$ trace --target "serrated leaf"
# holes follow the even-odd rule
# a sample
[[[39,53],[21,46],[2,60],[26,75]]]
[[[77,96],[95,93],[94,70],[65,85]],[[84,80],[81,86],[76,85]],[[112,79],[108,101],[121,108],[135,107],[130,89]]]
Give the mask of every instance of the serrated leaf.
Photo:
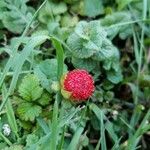
[[[98,52],[94,54],[92,58],[95,60],[100,61],[107,61],[110,60],[108,61],[112,60],[113,62],[113,59],[118,61],[119,59],[119,53],[117,48],[113,46],[111,42],[107,39],[106,39],[102,45],[101,50],[102,51],[98,51]]]
[[[51,91],[50,86],[50,82],[48,78],[47,80],[47,76],[43,73],[39,67],[39,65],[37,65],[34,69],[34,73],[38,78],[40,80],[41,86],[45,89],[50,93]]]
[[[41,97],[41,98],[38,99],[38,103],[43,106],[48,105],[46,104],[50,104],[49,103],[52,99],[51,95],[49,93],[45,92],[44,92]]]
[[[38,142],[39,137],[34,134],[29,134],[26,139],[26,146],[29,146],[36,143],[37,142]]]
[[[19,87],[19,93],[21,97],[25,100],[30,101],[34,101],[41,97],[41,96],[43,92],[43,88],[40,87],[39,79],[37,78],[38,77],[32,74],[28,74],[30,75],[25,76],[22,81],[22,82]]]
[[[29,121],[34,121],[35,117],[38,117],[41,112],[42,112],[42,108],[40,106],[32,104],[33,103],[23,103],[19,105],[17,109],[18,114],[22,120]]]
[[[80,21],[77,25],[74,32],[68,37],[67,43],[70,48],[73,51],[71,51],[74,57],[83,58],[88,58],[92,56],[97,52],[101,50],[102,44],[105,39],[107,35],[105,31],[101,28],[100,23],[99,21],[92,21],[88,23],[89,22],[84,21]]]
[[[6,5],[3,5],[3,8],[1,5],[2,13],[0,9],[0,13],[2,14],[0,18],[2,20],[3,24],[6,28],[12,32],[17,33],[21,33],[27,24],[32,18],[33,14],[32,14],[34,10],[32,7],[32,9],[27,6],[26,3],[28,1],[20,0],[16,1],[12,0],[4,0],[4,4]]]

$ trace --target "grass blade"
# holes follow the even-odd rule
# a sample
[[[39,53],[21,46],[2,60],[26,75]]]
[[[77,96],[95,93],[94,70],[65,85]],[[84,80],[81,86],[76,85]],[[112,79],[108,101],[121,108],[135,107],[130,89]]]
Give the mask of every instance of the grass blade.
[[[77,150],[77,147],[82,133],[84,129],[84,128],[80,126],[80,127],[77,128],[73,137],[70,144],[69,145],[67,149],[68,150]]]
[[[58,103],[56,98],[53,109],[53,112],[52,123],[51,127],[52,125],[51,132],[50,145],[50,149],[53,150],[57,150],[58,135],[59,134],[58,123]],[[58,97],[58,94],[57,95]]]

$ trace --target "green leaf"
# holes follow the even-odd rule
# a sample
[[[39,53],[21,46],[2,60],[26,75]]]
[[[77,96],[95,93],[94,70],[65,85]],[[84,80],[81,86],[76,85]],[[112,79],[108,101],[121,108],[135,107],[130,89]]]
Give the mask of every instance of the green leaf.
[[[40,70],[46,75],[48,79],[55,80],[57,80],[57,60],[55,59],[47,59],[43,61],[39,64],[39,66]],[[65,64],[64,66],[64,72],[68,71],[67,70],[67,66]]]
[[[46,24],[54,19],[54,16],[59,15],[67,11],[67,5],[63,2],[58,2],[60,3],[54,2],[53,2],[49,0],[50,1],[47,1],[46,5],[43,7],[39,13],[39,21],[45,24]]]
[[[23,79],[22,82],[19,87],[19,93],[22,98],[28,101],[34,101],[41,97],[41,96],[43,92],[43,88],[40,87],[39,79],[37,78],[38,77],[32,74],[28,74],[30,75],[26,75]]]
[[[139,82],[141,87],[150,87],[150,75],[146,74],[141,74],[139,77]]]
[[[89,0],[84,0],[84,14],[87,16],[91,17],[95,17],[96,16],[104,13],[104,9],[103,6],[102,1],[98,0],[91,0],[93,1]]]
[[[50,82],[46,75],[42,72],[38,64],[34,69],[34,73],[38,78],[39,79],[41,84],[44,89],[46,89],[50,94],[51,91],[50,86]]]
[[[1,9],[0,12],[1,14],[2,12],[2,17],[0,17],[1,20],[2,18],[2,22],[5,27],[12,32],[17,33],[21,33],[24,29],[28,23],[29,22],[30,22],[33,16],[33,14],[32,14],[34,10],[32,7],[32,9],[26,5],[26,1],[22,0],[4,0],[5,5],[3,5],[3,9],[1,13]]]
[[[23,146],[21,145],[12,145],[9,147],[4,148],[1,150],[23,150]]]
[[[67,149],[68,150],[77,150],[77,147],[79,143],[80,138],[84,129],[84,127],[79,126],[76,130],[74,135],[73,136],[73,137]]]
[[[98,63],[94,60],[90,59],[92,58],[83,59],[72,57],[72,62],[74,67],[80,69],[84,69],[90,72],[95,68],[97,67]]]
[[[48,103],[49,105],[49,103],[52,99],[52,97],[49,93],[45,92],[44,92],[41,97],[41,98],[38,99],[38,103],[43,106],[46,106]]]
[[[26,139],[26,146],[29,146],[37,142],[38,142],[39,139],[38,136],[37,136],[34,134],[29,134]]]
[[[17,110],[18,114],[22,120],[29,121],[34,121],[35,119],[36,116],[37,118],[42,111],[42,108],[40,106],[32,104],[33,103],[23,103],[19,105]]]
[[[126,22],[132,21],[131,19],[131,15],[130,13],[125,11],[120,11],[122,12],[115,12],[106,16],[106,17],[100,20],[102,26],[105,27],[106,30],[108,34],[108,36],[111,40],[112,39],[119,34],[119,37],[122,39],[124,39],[131,35],[132,35],[132,28],[129,28],[129,25],[115,26],[115,24],[118,24]]]
[[[107,79],[113,83],[116,84],[120,82],[121,80],[122,82],[123,77],[120,70],[116,72],[117,71],[111,70],[107,72]]]
[[[80,21],[77,25],[74,32],[68,37],[67,43],[71,50],[72,55],[75,57],[80,58],[88,58],[92,56],[97,52],[101,50],[102,44],[104,40],[106,37],[106,32],[101,28],[100,23],[99,21],[92,21],[88,23],[89,22],[84,21]]]
[[[127,0],[121,1],[123,0],[117,0],[118,6],[119,11],[120,10],[127,6],[129,4],[133,1],[138,1],[136,0]]]

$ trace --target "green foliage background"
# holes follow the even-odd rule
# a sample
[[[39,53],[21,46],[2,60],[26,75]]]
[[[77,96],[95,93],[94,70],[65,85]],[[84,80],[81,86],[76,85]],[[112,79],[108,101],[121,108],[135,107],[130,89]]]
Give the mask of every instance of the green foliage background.
[[[150,150],[150,145],[149,143],[150,137],[149,133],[150,129],[150,54],[149,50],[150,40],[150,1],[146,0],[44,0],[1,0],[0,3],[0,149],[5,150],[77,150],[110,150],[137,150],[135,149]],[[63,98],[59,90],[57,92],[58,85],[63,74],[77,68],[87,70],[93,76],[95,83],[95,91],[90,99],[86,102],[76,104]],[[10,134],[6,135],[3,128],[6,123],[10,128]]]

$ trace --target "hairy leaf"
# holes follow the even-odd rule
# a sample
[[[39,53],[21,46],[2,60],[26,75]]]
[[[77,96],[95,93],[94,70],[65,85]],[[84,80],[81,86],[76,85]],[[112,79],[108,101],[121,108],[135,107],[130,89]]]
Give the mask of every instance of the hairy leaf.
[[[42,108],[40,106],[32,104],[33,103],[23,103],[19,105],[17,109],[18,114],[22,120],[29,121],[34,121],[35,117],[38,117],[41,112],[42,112]]]
[[[41,97],[41,98],[38,99],[38,103],[43,106],[46,106],[48,103],[49,105],[49,103],[52,99],[51,95],[49,94],[50,93],[44,92]]]
[[[92,56],[97,52],[101,50],[102,44],[105,39],[106,39],[106,35],[107,35],[105,31],[101,28],[100,23],[99,21],[93,21],[89,22],[89,23],[85,21],[82,21],[77,24],[77,25],[74,32],[70,35],[67,41],[68,46],[69,46],[72,51],[71,51],[74,57],[83,58],[88,58]]]
[[[43,88],[40,87],[39,79],[37,78],[38,77],[32,74],[28,74],[30,75],[25,76],[22,81],[22,82],[19,87],[19,93],[21,97],[25,100],[30,101],[34,101],[41,97],[41,96],[43,92]]]
[[[24,29],[25,27],[32,18],[34,10],[32,7],[32,9],[26,5],[26,2],[28,1],[22,0],[4,0],[3,4],[0,9],[0,14],[1,12],[0,18],[2,21],[2,22],[6,28],[12,32],[17,33],[21,33]]]

